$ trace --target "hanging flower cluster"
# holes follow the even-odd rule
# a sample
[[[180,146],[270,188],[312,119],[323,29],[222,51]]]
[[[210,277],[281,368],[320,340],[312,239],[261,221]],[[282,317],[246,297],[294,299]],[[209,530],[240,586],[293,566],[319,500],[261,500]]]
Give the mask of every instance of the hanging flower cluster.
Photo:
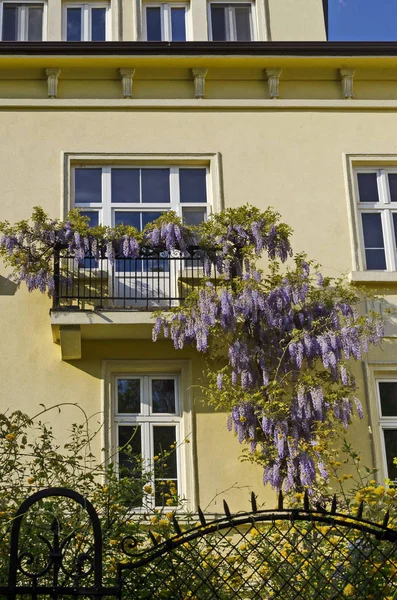
[[[257,270],[253,260],[246,261],[242,275],[215,284],[209,280],[205,281],[187,305],[173,309],[173,313],[158,315],[153,332],[154,341],[162,333],[173,340],[175,348],[180,349],[189,343],[207,355],[209,387],[207,391],[207,400],[230,412],[228,426],[235,431],[240,442],[249,444],[252,459],[264,465],[264,481],[279,491],[314,487],[319,476],[327,481],[326,456],[330,441],[339,427],[347,429],[353,417],[353,406],[362,419],[363,409],[356,395],[356,385],[351,370],[351,361],[360,359],[372,344],[378,344],[383,336],[383,324],[376,314],[360,315],[357,311],[358,299],[351,287],[342,281],[325,278],[302,256],[296,256],[293,267],[280,274],[280,265],[275,256],[284,261],[287,255],[279,248],[271,252],[267,249],[271,259],[267,276]]]
[[[248,205],[237,210],[243,216],[235,225],[227,218],[228,211],[212,217],[200,226],[188,226],[172,211],[165,212],[156,220],[148,224],[141,232],[132,226],[122,225],[112,228],[105,226],[90,227],[88,218],[81,215],[78,210],[72,210],[64,221],[50,219],[41,207],[35,207],[30,221],[24,221],[14,224],[7,222],[0,223],[0,255],[5,263],[13,269],[11,276],[16,283],[25,282],[29,291],[38,290],[52,294],[54,290],[53,270],[55,249],[66,249],[69,255],[74,257],[76,263],[87,257],[98,259],[107,258],[112,266],[117,258],[136,258],[151,249],[158,251],[186,253],[193,247],[201,249],[206,273],[210,275],[213,267],[228,277],[242,272],[244,262],[254,251],[259,255],[265,247],[272,256],[286,257],[290,251],[288,238],[289,228],[283,224],[278,224],[278,215],[270,210],[263,212]]]

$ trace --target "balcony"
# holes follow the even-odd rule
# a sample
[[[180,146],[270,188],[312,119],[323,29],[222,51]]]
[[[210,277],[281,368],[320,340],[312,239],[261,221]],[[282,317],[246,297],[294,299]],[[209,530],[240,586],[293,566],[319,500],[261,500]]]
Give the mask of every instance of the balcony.
[[[202,249],[193,247],[185,252],[176,251],[170,252],[148,248],[142,248],[137,258],[116,257],[110,261],[104,248],[97,256],[86,255],[82,260],[70,253],[67,248],[58,249],[54,257],[54,278],[55,286],[51,319],[54,341],[61,344],[62,356],[65,360],[81,358],[81,338],[96,339],[130,337],[149,338],[154,323],[152,312],[156,310],[167,310],[181,304],[204,276],[211,276],[211,280],[216,286],[217,274],[208,257]]]

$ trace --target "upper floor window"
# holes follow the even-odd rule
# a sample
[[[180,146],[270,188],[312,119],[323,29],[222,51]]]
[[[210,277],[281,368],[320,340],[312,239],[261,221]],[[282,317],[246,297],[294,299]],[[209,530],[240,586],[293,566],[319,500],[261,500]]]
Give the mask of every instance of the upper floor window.
[[[188,5],[180,3],[146,3],[143,5],[144,17],[144,25],[145,39],[148,41],[185,41],[187,38],[187,25]]]
[[[138,230],[142,230],[146,224],[154,220],[167,210],[174,210],[188,224],[198,224],[206,219],[209,205],[207,187],[208,171],[206,167],[153,166],[148,167],[116,165],[112,166],[88,165],[74,168],[72,180],[74,206],[83,209],[83,214],[90,217],[91,225],[101,224],[113,226],[123,224],[135,226]]]
[[[236,2],[231,3],[215,2],[209,2],[209,38],[213,41],[250,41],[254,39],[253,13],[253,4],[246,2],[242,3]]]
[[[39,2],[27,2],[23,3],[7,2],[1,2],[0,7],[1,41],[43,41],[44,4]]]
[[[359,231],[364,261],[364,268],[368,270],[382,270],[393,271],[397,270],[397,169],[368,169],[358,169],[356,173],[357,197],[357,202],[359,217]]]
[[[67,41],[104,41],[110,39],[109,14],[110,9],[108,4],[100,3],[79,4],[73,3],[64,5],[64,15],[63,38]]]
[[[390,379],[388,380],[378,380],[377,385],[378,385],[379,417],[379,422],[381,430],[381,438],[383,461],[386,468],[387,477],[392,480],[397,481],[397,467],[394,463],[394,458],[397,457],[397,380]]]

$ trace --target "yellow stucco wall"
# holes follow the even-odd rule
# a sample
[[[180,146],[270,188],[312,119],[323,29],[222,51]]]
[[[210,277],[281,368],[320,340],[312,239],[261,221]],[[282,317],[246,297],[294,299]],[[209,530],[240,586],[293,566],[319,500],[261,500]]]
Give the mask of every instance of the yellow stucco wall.
[[[102,153],[106,154],[163,153],[221,153],[225,206],[236,206],[248,202],[264,207],[271,204],[294,229],[293,244],[295,251],[305,250],[323,264],[325,273],[337,276],[352,269],[352,234],[349,228],[349,208],[344,154],[397,155],[397,111],[353,110],[343,104],[327,110],[205,109],[120,110],[4,109],[0,112],[0,139],[8,141],[0,146],[1,182],[1,218],[12,221],[26,218],[37,204],[56,217],[63,216],[63,153]],[[36,293],[30,296],[22,289],[13,294],[12,286],[0,279],[0,352],[1,410],[18,408],[33,414],[43,402],[46,406],[67,402],[79,403],[89,415],[101,410],[101,365],[104,360],[117,360],[189,358],[193,365],[193,384],[199,383],[201,368],[200,358],[191,351],[176,353],[168,342],[153,344],[148,340],[112,340],[83,339],[83,358],[79,361],[61,361],[59,345],[53,343],[49,315],[50,302]],[[241,450],[236,440],[227,432],[224,415],[215,413],[201,402],[199,390],[194,389],[194,410],[196,425],[193,441],[196,468],[197,500],[206,507],[213,496],[236,484],[244,489],[229,491],[227,496],[233,509],[246,508],[248,501],[247,486],[259,493],[259,499],[273,506],[273,495],[262,487],[260,469],[238,463],[237,458]],[[365,420],[355,425],[349,437],[363,452],[362,464],[372,464],[372,450],[367,409]],[[373,354],[369,360],[397,362],[396,334],[392,328],[383,349]],[[64,408],[61,417],[54,412],[54,421],[59,431],[65,430],[65,423],[78,417],[75,408]],[[364,368],[359,364],[356,369],[361,396],[364,400]],[[376,416],[373,412],[371,426],[376,429]],[[371,390],[368,401],[375,402]],[[215,511],[219,504],[209,507]]]

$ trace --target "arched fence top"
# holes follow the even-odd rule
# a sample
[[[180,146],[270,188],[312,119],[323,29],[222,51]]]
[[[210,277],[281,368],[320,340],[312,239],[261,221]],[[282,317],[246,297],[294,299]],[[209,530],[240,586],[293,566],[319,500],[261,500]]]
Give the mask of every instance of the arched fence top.
[[[251,511],[233,513],[224,500],[224,516],[209,521],[199,507],[197,518],[189,527],[176,513],[170,517],[175,533],[160,543],[156,531],[149,531],[144,550],[139,551],[135,538],[123,538],[120,548],[114,547],[114,558],[109,554],[110,546],[103,555],[103,537],[100,520],[92,503],[79,493],[69,489],[59,487],[38,491],[25,500],[16,512],[11,529],[9,578],[7,586],[0,586],[0,596],[10,600],[23,599],[87,597],[121,600],[147,598],[153,600],[194,598],[198,600],[246,598],[276,598],[282,600],[301,598],[306,600],[341,599],[353,597],[384,599],[397,596],[397,530],[389,526],[389,513],[383,515],[381,524],[365,519],[363,503],[353,514],[338,512],[336,495],[327,507],[312,504],[306,493],[300,507],[284,507],[283,494],[279,494],[277,508],[268,510],[258,510],[255,494],[251,494]],[[70,509],[61,507],[51,526],[47,520],[46,531],[54,536],[51,542],[39,531],[37,536],[44,544],[44,568],[34,573],[23,567],[33,564],[34,550],[29,550],[30,536],[21,538],[21,530],[32,506],[50,498],[65,498],[79,505],[87,514],[85,529],[91,541],[86,550],[76,550],[64,569],[63,563],[68,543],[76,538],[76,528],[61,536],[61,521],[70,519]],[[114,575],[103,572],[110,555]],[[68,570],[70,577],[62,580],[57,575]],[[105,573],[107,586],[102,584]],[[19,547],[23,538],[23,552]]]

